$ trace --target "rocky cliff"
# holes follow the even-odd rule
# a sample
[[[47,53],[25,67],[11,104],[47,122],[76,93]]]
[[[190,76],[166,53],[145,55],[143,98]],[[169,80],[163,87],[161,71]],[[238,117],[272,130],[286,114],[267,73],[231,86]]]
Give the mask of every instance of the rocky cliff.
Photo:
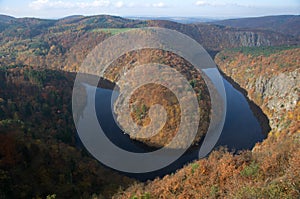
[[[292,36],[288,36],[284,34],[268,30],[262,30],[246,28],[236,28],[228,27],[220,25],[214,25],[202,23],[200,24],[180,24],[175,22],[165,21],[155,20],[157,21],[148,21],[146,26],[162,27],[171,29],[176,30],[183,33],[188,35],[200,43],[206,50],[213,51],[218,51],[230,48],[240,47],[242,46],[246,47],[261,46],[268,46],[291,45],[298,44],[300,43],[299,39]]]
[[[244,46],[242,47],[265,46],[273,46],[298,44],[299,40],[292,37],[288,37],[285,35],[271,31],[263,30],[234,28],[222,26],[202,24],[194,25],[197,28],[199,32],[195,39],[200,43],[207,49],[212,50],[222,50],[230,48],[234,48]]]
[[[34,68],[41,67],[50,69],[62,69],[68,71],[76,71],[88,53],[98,44],[111,35],[134,28],[147,27],[161,27],[176,30],[188,35],[197,41],[213,55],[218,51],[228,48],[233,48],[243,46],[271,46],[300,44],[299,39],[292,36],[267,30],[245,29],[225,27],[226,26],[203,24],[183,24],[167,21],[147,21],[131,20],[110,16],[101,15],[87,17],[79,16],[69,17],[58,20],[47,20],[27,18],[20,18],[18,19],[6,16],[0,17],[0,66],[13,65],[26,65]]]
[[[295,133],[297,129],[299,118],[299,99],[300,71],[299,66],[300,48],[293,49],[289,49],[279,50],[276,52],[269,55],[261,55],[248,52],[242,50],[234,52],[232,51],[224,51],[216,56],[216,62],[222,71],[247,91],[248,97],[261,107],[270,120],[270,125],[272,129],[272,132],[286,131],[289,133]]]
[[[299,198],[300,194],[299,190],[300,184],[300,142],[299,121],[300,117],[299,102],[299,66],[300,48],[293,49],[287,48],[280,49],[268,48],[244,48],[237,50],[227,50],[220,53],[216,56],[216,61],[220,68],[235,85],[239,89],[258,105],[269,117],[272,129],[268,136],[268,138],[261,143],[257,143],[252,151],[245,151],[235,155],[226,151],[222,150],[212,152],[207,159],[202,159],[194,162],[177,171],[175,174],[164,176],[166,177],[145,183],[135,184],[124,191],[120,191],[114,198],[237,198],[241,199],[248,198]]]
[[[275,16],[255,17],[239,19],[232,19],[213,22],[211,23],[220,25],[233,27],[238,28],[251,28],[265,30],[271,30],[276,32],[280,32],[280,33],[292,35],[296,37],[300,38],[300,15],[278,15],[280,16]]]

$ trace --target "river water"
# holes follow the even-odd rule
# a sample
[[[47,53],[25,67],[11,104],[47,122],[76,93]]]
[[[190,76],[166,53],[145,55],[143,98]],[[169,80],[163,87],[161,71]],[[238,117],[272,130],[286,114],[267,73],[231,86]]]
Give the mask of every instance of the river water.
[[[220,137],[215,147],[226,146],[231,151],[236,151],[244,149],[252,149],[255,144],[262,141],[267,136],[262,133],[262,129],[257,119],[251,110],[246,98],[227,81],[223,78],[227,100],[227,109],[225,123]],[[146,147],[141,145],[141,144],[131,140],[127,134],[124,134],[115,122],[111,106],[112,90],[99,88],[97,90],[95,100],[98,120],[107,137],[117,146],[126,150],[134,152],[143,152],[147,151]],[[187,152],[176,161],[167,167],[157,171],[144,174],[124,174],[133,177],[134,177],[142,181],[154,178],[160,176],[160,177],[173,172],[180,168],[187,163],[197,159],[198,157],[198,147]]]

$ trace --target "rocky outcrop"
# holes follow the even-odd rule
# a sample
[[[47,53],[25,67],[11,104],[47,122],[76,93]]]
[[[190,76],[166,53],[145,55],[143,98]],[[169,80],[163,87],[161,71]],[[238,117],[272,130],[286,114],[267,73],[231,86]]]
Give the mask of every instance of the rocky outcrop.
[[[296,58],[300,56],[300,49],[294,49],[279,52],[266,57],[261,56],[257,57],[236,52],[230,55],[221,53],[216,56],[216,61],[220,69],[243,89],[245,89],[245,93],[249,99],[259,106],[268,117],[272,133],[273,132],[279,132],[294,133],[299,131],[299,123],[298,125],[300,104],[299,99],[300,94],[299,90],[300,80],[300,75],[299,62]],[[277,60],[277,65],[271,60]],[[282,67],[284,63],[286,67]]]
[[[248,31],[244,31],[246,32],[237,32],[230,34],[228,34],[228,38],[231,44],[235,46],[245,46],[249,47],[254,46],[269,46],[273,43],[269,39],[260,34],[254,32]]]
[[[282,117],[285,114],[289,111],[293,111],[296,107],[299,100],[300,70],[299,68],[291,72],[280,73],[274,76],[268,77],[261,75],[253,82],[249,82],[245,87],[249,90],[254,88],[254,92],[252,97],[255,96],[259,96],[264,104],[261,104],[268,109],[273,113],[269,116],[270,118],[270,125],[272,129],[276,129],[280,132],[286,126],[283,124],[278,122]]]
[[[198,30],[197,34],[190,34],[196,31],[188,30],[190,31],[183,32],[189,35],[200,43],[205,49],[218,51],[231,48],[242,47],[265,46],[269,46],[290,45],[299,44],[300,41],[296,38],[291,37],[283,34],[265,30],[247,29],[240,29],[222,26],[203,24],[199,24],[195,25],[189,25],[194,27]]]

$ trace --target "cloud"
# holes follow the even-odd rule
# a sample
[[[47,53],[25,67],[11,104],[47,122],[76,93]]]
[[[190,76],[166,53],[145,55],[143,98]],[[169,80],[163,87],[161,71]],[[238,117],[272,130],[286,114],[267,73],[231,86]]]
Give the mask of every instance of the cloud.
[[[198,6],[203,6],[208,5],[208,3],[204,1],[199,1],[195,2],[195,5]]]
[[[200,7],[201,6],[207,6],[218,7],[229,6],[233,7],[231,6],[240,7],[253,7],[252,5],[246,4],[232,3],[226,2],[228,3],[223,2],[211,1],[198,0],[200,1],[196,1],[195,4],[195,5]]]
[[[164,8],[168,6],[165,3],[161,2],[154,3],[150,4],[140,4],[132,2],[125,3],[124,1],[117,1],[113,3],[113,1],[111,4],[110,0],[96,0],[89,2],[81,0],[82,1],[77,2],[73,2],[70,0],[34,0],[29,4],[29,8],[36,10],[44,10],[52,8],[53,9],[91,9],[96,8],[113,6],[117,8],[122,8],[126,7],[131,8],[141,8],[145,7],[160,8]]]
[[[212,1],[207,2],[209,1],[198,0],[200,1],[195,2],[195,5],[198,6],[223,6],[230,5],[227,3],[223,3],[225,2],[221,3],[216,2]]]
[[[160,3],[154,3],[150,5],[153,7],[158,8],[162,8],[166,7],[166,4],[162,2],[158,2]]]
[[[115,3],[114,6],[118,8],[121,8],[125,6],[125,3],[123,1],[119,1]]]
[[[69,1],[54,0],[56,1],[48,0],[35,0],[29,4],[29,7],[33,9],[38,10],[50,8],[61,8],[84,9],[99,7],[107,7],[110,5],[110,1],[106,0],[95,0],[91,2],[74,2],[76,3]]]

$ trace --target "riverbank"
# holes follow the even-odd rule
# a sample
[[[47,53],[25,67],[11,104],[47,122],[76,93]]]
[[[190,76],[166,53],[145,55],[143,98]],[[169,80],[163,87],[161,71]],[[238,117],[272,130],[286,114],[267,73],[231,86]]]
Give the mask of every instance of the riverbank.
[[[266,135],[270,132],[271,128],[269,124],[269,120],[267,116],[263,111],[255,102],[250,99],[249,100],[248,92],[243,88],[229,76],[228,76],[223,72],[219,69],[220,74],[222,75],[224,79],[225,79],[236,89],[241,93],[243,94],[249,105],[251,110],[256,118],[257,118],[262,129],[262,134]]]
[[[267,57],[261,56],[252,56],[238,52],[232,53],[232,52],[217,54],[216,61],[222,71],[237,88],[250,98],[248,99],[258,106],[269,119],[271,130],[266,140],[256,145],[253,150],[241,152],[238,156],[223,150],[214,151],[208,158],[196,161],[179,170],[173,175],[168,175],[161,179],[157,179],[151,182],[135,184],[124,191],[119,192],[113,198],[120,198],[141,197],[156,198],[160,197],[169,198],[269,198],[300,198],[300,158],[300,142],[299,121],[300,117],[299,88],[299,65],[300,49],[291,50],[278,52]],[[253,112],[257,114],[255,109]]]

